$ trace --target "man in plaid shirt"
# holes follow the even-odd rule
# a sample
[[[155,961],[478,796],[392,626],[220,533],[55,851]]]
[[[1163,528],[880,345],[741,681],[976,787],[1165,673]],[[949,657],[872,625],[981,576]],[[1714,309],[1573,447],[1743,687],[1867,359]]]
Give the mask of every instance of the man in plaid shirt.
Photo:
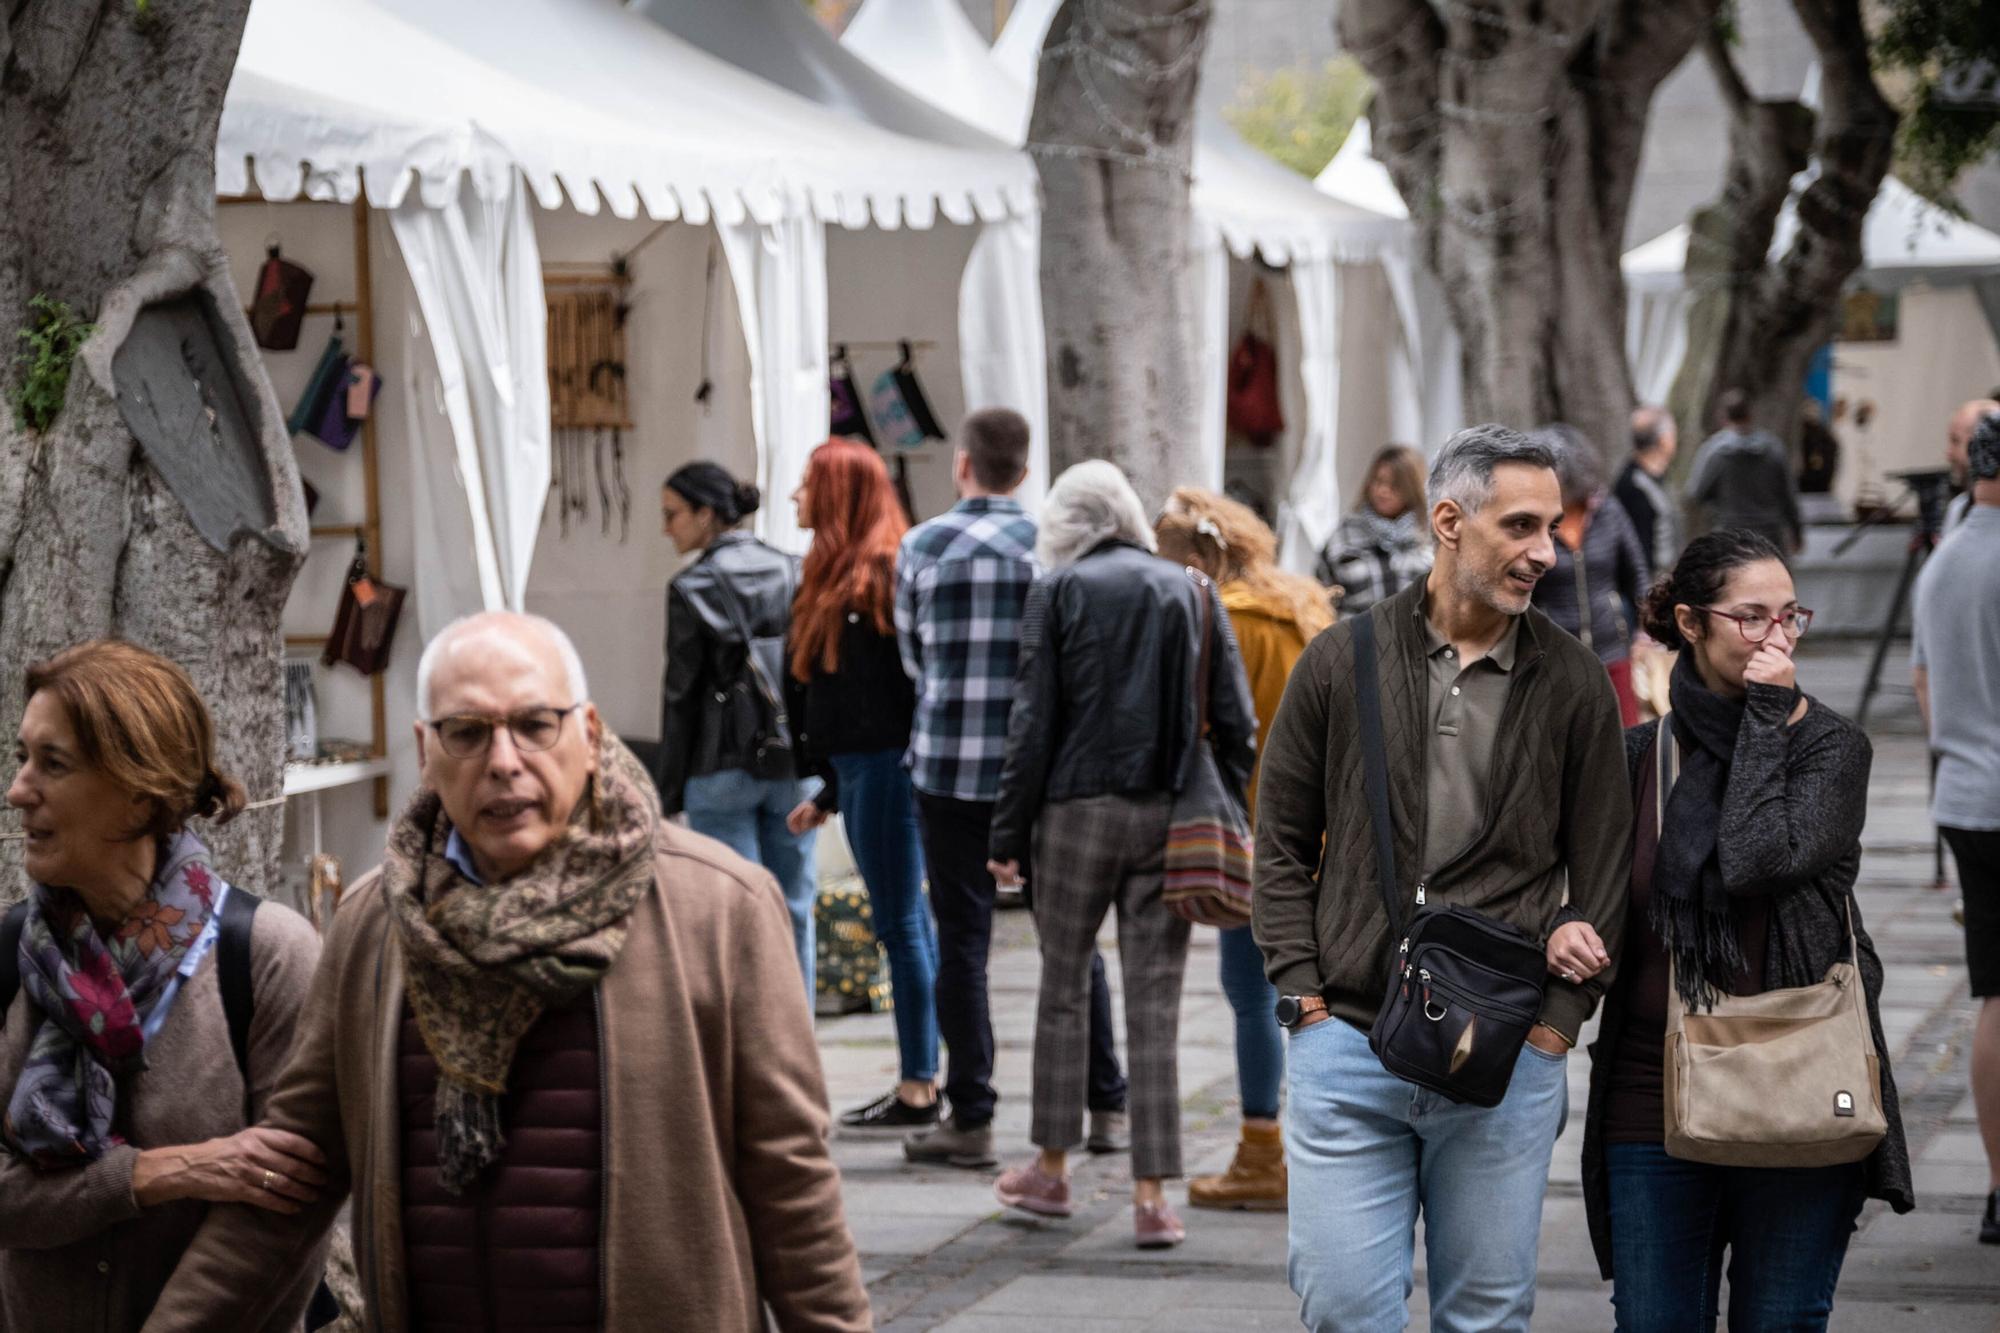
[[[948,512],[913,528],[902,541],[896,570],[895,621],[905,670],[917,687],[909,759],[939,938],[935,1013],[950,1058],[945,1091],[951,1118],[905,1144],[912,1161],[979,1169],[996,1165],[991,1125],[997,1095],[991,1085],[994,1047],[988,1004],[987,970],[996,888],[985,861],[1014,688],[1021,610],[1039,570],[1034,555],[1036,524],[1012,495],[1026,475],[1030,427],[1018,413],[990,408],[965,418],[954,460],[954,480],[961,500]],[[1108,995],[1100,960],[1094,967],[1090,1092],[1094,1144],[1111,1147],[1126,1091],[1111,1044]]]

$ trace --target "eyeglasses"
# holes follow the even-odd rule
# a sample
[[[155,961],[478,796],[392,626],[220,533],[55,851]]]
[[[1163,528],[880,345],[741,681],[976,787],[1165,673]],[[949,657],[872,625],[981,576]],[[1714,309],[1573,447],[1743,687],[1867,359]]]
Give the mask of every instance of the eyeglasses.
[[[505,726],[517,750],[530,753],[548,751],[559,741],[564,718],[581,706],[574,704],[563,708],[543,707],[524,709],[502,717],[474,714],[452,715],[426,723],[436,734],[445,753],[456,758],[473,758],[487,752],[497,728]]]
[[[1764,643],[1774,626],[1782,625],[1790,637],[1795,640],[1805,635],[1812,621],[1814,612],[1801,607],[1775,618],[1759,613],[1739,615],[1711,607],[1696,608],[1735,622],[1744,640],[1753,645]]]

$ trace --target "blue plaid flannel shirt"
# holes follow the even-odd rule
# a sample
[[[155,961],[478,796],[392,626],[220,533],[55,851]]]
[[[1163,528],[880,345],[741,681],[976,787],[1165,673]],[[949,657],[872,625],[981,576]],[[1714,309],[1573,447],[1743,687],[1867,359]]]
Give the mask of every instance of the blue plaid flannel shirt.
[[[1014,683],[1022,609],[1039,569],[1034,557],[1036,523],[1014,499],[981,496],[962,500],[951,510],[912,529],[903,539],[897,564],[894,614],[904,669],[916,685],[916,708],[907,760],[913,785],[924,794],[987,803],[997,798]]]

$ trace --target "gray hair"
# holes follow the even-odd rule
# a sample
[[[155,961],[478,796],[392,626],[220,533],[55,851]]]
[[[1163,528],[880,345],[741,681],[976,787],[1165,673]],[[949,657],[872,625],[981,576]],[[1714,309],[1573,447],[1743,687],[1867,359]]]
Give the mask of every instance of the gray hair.
[[[1658,445],[1667,433],[1677,433],[1677,423],[1672,413],[1666,408],[1656,405],[1646,404],[1635,409],[1630,420],[1633,452],[1646,453]],[[1818,400],[1808,399],[1812,403]]]
[[[446,625],[426,646],[419,660],[416,687],[416,704],[420,719],[430,720],[431,686],[435,668],[446,646],[457,637],[471,629],[495,622],[512,622],[537,632],[554,647],[563,665],[572,704],[584,703],[590,699],[586,675],[579,655],[569,635],[551,620],[538,615],[508,612],[481,612],[458,617]]]
[[[1564,505],[1581,504],[1604,489],[1605,481],[1602,460],[1597,450],[1579,429],[1566,423],[1552,423],[1533,433],[1551,446],[1556,456],[1556,471]]]
[[[1428,481],[1429,500],[1432,505],[1449,498],[1468,514],[1477,513],[1491,498],[1494,469],[1503,463],[1516,463],[1553,470],[1557,468],[1557,453],[1545,440],[1495,423],[1487,423],[1462,429],[1447,440],[1433,460]]]
[[[1052,569],[1070,564],[1107,539],[1120,539],[1154,552],[1158,544],[1140,499],[1121,470],[1106,460],[1090,460],[1069,467],[1054,481],[1043,503],[1036,554],[1045,568]]]

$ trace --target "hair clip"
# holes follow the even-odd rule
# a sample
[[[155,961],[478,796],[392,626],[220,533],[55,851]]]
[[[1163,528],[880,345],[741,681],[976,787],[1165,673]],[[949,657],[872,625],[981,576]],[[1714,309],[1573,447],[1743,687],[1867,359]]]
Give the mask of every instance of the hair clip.
[[[1219,547],[1226,550],[1229,544],[1218,526],[1210,516],[1201,516],[1194,527],[1196,532],[1209,538]]]

